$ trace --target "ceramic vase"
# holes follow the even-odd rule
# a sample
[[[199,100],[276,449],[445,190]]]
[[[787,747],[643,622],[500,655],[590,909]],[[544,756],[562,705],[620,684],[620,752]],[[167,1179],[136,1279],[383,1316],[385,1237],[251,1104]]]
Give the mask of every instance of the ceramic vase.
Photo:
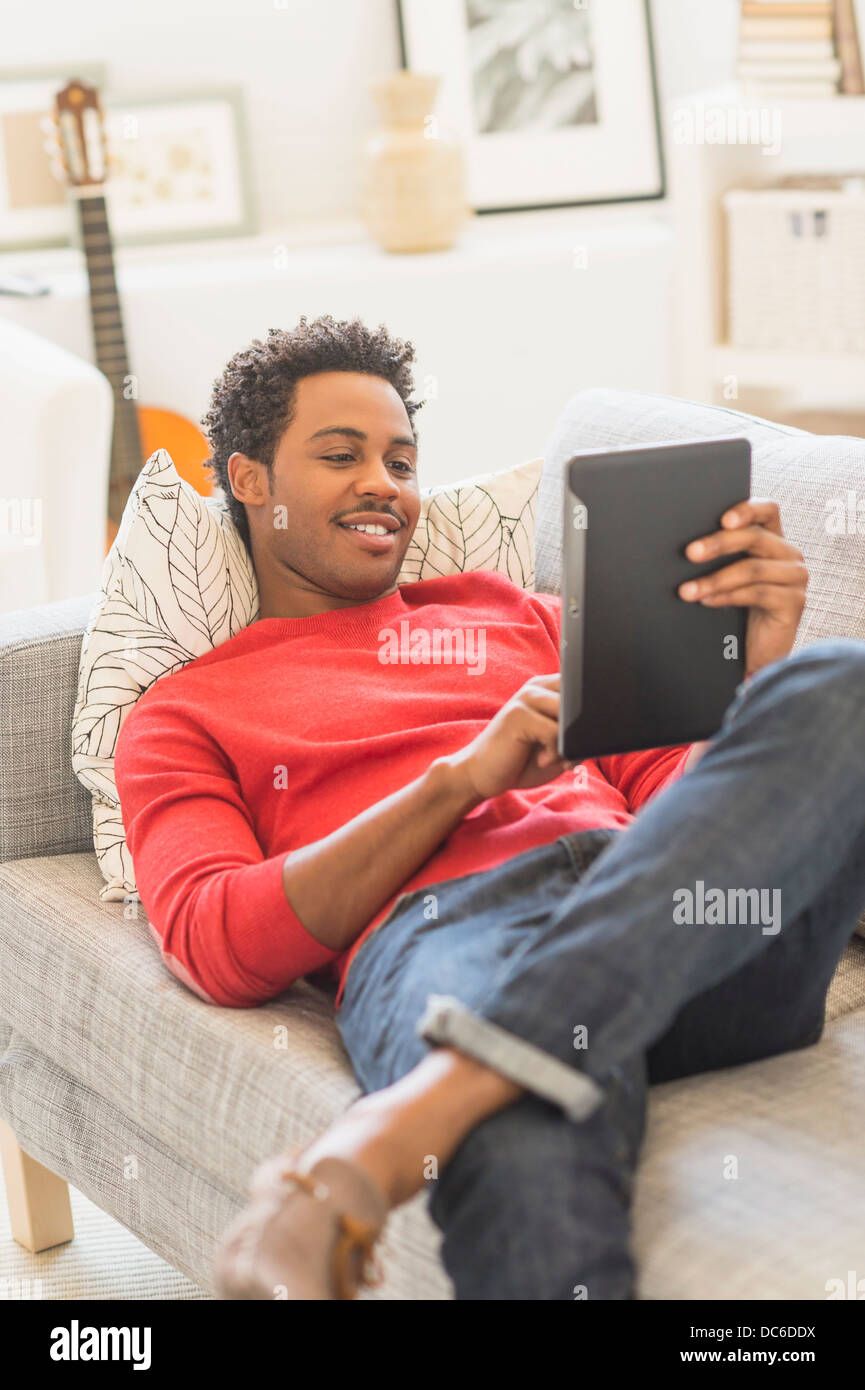
[[[385,251],[399,253],[435,251],[452,247],[466,221],[473,215],[467,200],[465,162],[462,147],[452,135],[441,128],[434,109],[441,78],[437,75],[400,71],[374,82],[371,88],[383,121],[383,129],[368,141],[362,153],[360,215],[369,234]]]

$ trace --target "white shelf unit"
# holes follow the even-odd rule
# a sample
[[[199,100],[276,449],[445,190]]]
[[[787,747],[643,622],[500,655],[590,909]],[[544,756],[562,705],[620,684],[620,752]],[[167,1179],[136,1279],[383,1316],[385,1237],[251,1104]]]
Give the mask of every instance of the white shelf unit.
[[[757,101],[734,83],[721,89],[693,94],[670,103],[667,112],[669,180],[676,249],[674,325],[675,390],[678,395],[736,407],[735,390],[764,394],[775,406],[865,412],[865,357],[817,355],[804,344],[801,351],[745,351],[727,343],[725,223],[722,198],[729,189],[767,186],[792,173],[865,173],[865,97],[840,96],[829,99],[778,100],[767,95]],[[747,134],[761,130],[770,136],[764,144],[706,138],[709,132]],[[675,138],[692,132],[692,140]]]
[[[711,367],[713,382],[722,383],[734,377],[741,382],[759,389],[794,393],[812,404],[816,401],[834,404],[849,402],[865,412],[865,356],[816,355],[805,352],[750,351],[723,344],[716,347],[711,355]]]

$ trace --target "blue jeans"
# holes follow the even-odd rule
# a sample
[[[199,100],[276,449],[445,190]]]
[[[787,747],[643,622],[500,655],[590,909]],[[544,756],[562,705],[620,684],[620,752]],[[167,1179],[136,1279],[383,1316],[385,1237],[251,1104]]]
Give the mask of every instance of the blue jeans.
[[[636,1274],[629,1246],[629,1208],[649,1085],[813,1045],[822,1036],[827,988],[865,902],[865,643],[842,639],[820,642],[765,668],[740,689],[699,764],[653,798],[625,830],[593,830],[564,836],[496,867],[401,895],[385,922],[364,942],[349,972],[338,1026],[362,1089],[379,1090],[408,1072],[433,1046],[453,1045],[524,1085],[524,1096],[473,1128],[432,1184],[430,1213],[443,1234],[442,1257],[459,1299],[627,1299],[636,1297]]]

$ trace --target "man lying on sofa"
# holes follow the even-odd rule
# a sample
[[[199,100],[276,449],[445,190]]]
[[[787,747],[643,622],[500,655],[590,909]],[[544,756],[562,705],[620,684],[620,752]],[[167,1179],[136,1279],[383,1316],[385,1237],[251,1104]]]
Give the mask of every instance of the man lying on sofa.
[[[173,969],[204,999],[232,1008],[254,1005],[323,970],[338,982],[337,1023],[364,1096],[305,1150],[268,1159],[254,1175],[250,1203],[219,1245],[215,1287],[222,1298],[349,1299],[370,1275],[371,1253],[389,1210],[430,1184],[432,1217],[443,1233],[443,1259],[459,1299],[628,1299],[636,1296],[628,1210],[649,1084],[809,1046],[822,1035],[827,987],[865,899],[865,644],[837,639],[790,654],[808,582],[802,554],[784,538],[776,503],[746,499],[688,554],[699,559],[746,551],[681,600],[748,607],[747,674],[718,734],[705,744],[587,760],[575,771],[557,757],[559,599],[524,591],[499,574],[469,573],[395,585],[420,507],[410,342],[327,316],[255,342],[228,363],[206,417],[214,472],[252,556],[260,591],[260,618],[232,639],[154,684],[127,717],[118,741],[116,780],[141,897]],[[685,925],[674,905],[697,884],[780,893],[781,930],[754,923]],[[485,667],[382,662],[382,642],[406,620],[412,632],[484,631]]]

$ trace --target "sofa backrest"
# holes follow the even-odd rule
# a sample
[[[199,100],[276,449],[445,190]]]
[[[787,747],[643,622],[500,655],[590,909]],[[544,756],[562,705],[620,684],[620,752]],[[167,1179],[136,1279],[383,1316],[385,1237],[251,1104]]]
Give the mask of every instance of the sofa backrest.
[[[725,436],[746,436],[752,444],[752,495],[778,500],[785,534],[802,552],[810,572],[807,601],[794,649],[828,636],[865,637],[865,438],[818,435],[725,408],[689,402],[676,398],[596,388],[577,393],[564,408],[544,451],[536,534],[536,588],[542,592],[560,592],[563,467],[574,454],[584,450]],[[856,503],[861,500],[861,519],[855,527]],[[838,515],[848,522],[838,533]]]
[[[83,634],[87,620],[97,601],[97,591],[84,596],[27,609],[0,614],[0,861],[14,858],[76,852],[93,848],[91,797],[72,772],[71,726]]]

